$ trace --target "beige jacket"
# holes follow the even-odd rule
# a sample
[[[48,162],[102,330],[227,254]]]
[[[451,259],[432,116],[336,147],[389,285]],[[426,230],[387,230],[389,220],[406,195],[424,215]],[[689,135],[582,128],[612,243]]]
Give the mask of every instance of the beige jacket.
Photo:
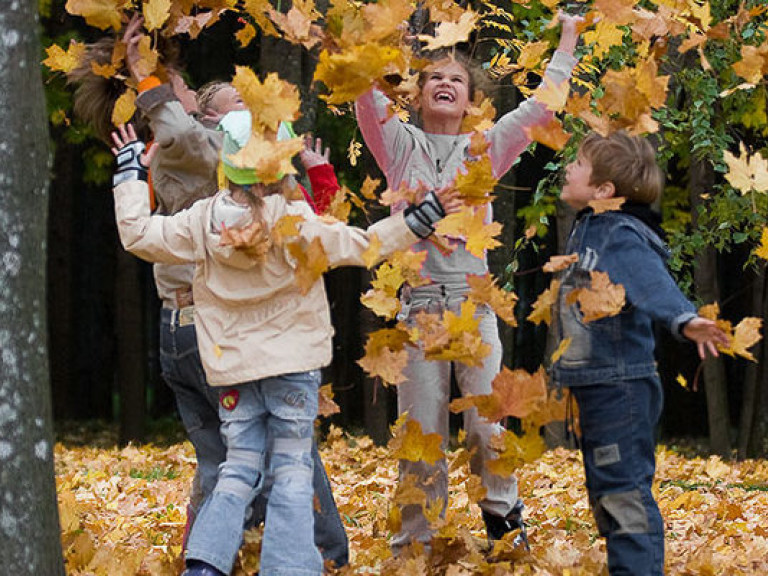
[[[146,260],[167,263],[196,262],[193,289],[195,300],[195,323],[200,353],[209,384],[215,386],[233,385],[281,374],[318,369],[329,364],[332,357],[332,329],[328,303],[322,279],[318,280],[304,296],[300,293],[294,278],[295,263],[283,247],[272,246],[265,263],[256,263],[240,251],[219,245],[220,236],[210,229],[210,210],[215,197],[198,201],[191,207],[171,216],[151,216],[145,182],[125,182],[115,188],[115,210],[120,237],[125,249]],[[382,220],[365,230],[338,223],[328,223],[316,216],[306,202],[289,202],[279,194],[265,198],[264,217],[271,226],[285,215],[299,215],[305,219],[300,225],[300,236],[303,241],[321,240],[331,266],[364,265],[362,254],[368,247],[373,233],[380,239],[382,259],[397,250],[407,248],[418,239],[408,228],[401,213]]]

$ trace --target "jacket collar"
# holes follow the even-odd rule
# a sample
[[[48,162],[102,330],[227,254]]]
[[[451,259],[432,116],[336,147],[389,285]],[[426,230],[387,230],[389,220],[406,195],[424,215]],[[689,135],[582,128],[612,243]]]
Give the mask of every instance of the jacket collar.
[[[632,216],[640,220],[663,241],[666,241],[666,233],[661,226],[662,219],[660,214],[652,209],[649,204],[634,202],[627,200],[621,207],[618,212]],[[580,220],[588,215],[593,213],[593,209],[589,206],[579,211],[576,216],[576,220]]]

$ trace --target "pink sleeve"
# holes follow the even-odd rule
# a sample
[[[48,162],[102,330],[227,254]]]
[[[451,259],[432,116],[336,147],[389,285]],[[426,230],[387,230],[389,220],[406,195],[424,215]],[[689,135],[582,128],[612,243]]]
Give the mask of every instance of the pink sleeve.
[[[373,155],[380,169],[386,174],[392,156],[388,144],[388,140],[385,133],[385,126],[400,121],[395,117],[389,117],[388,105],[389,101],[386,97],[375,89],[371,89],[356,100],[355,105],[356,119],[365,143]]]

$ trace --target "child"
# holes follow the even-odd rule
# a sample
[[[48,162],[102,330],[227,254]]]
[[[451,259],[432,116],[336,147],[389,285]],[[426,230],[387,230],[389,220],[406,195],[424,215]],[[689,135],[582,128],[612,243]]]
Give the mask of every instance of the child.
[[[466,62],[449,54],[436,60],[421,73],[418,109],[421,127],[405,123],[390,112],[390,102],[383,93],[373,90],[359,98],[356,104],[357,121],[365,141],[386,177],[389,189],[397,190],[403,183],[412,188],[422,185],[435,190],[453,180],[468,159],[471,134],[461,132],[462,121],[473,99],[476,86],[474,71]],[[398,411],[419,422],[424,433],[439,433],[447,444],[449,429],[449,409],[451,377],[453,371],[462,396],[490,394],[494,378],[500,370],[502,354],[496,317],[488,307],[479,307],[480,329],[483,340],[492,350],[481,366],[471,367],[458,362],[425,360],[422,349],[409,348],[408,364],[404,371],[406,381],[397,386]],[[466,274],[482,275],[489,272],[486,257],[476,257],[466,250],[462,239],[455,239],[452,252],[446,256],[431,242],[421,242],[413,249],[428,252],[421,273],[428,282],[417,287],[405,286],[402,293],[400,319],[411,324],[417,312],[428,309],[433,312],[448,310],[457,313],[469,290]],[[468,448],[476,451],[471,463],[472,472],[481,476],[487,494],[479,504],[489,540],[501,539],[506,532],[521,529],[524,541],[523,504],[518,498],[517,483],[515,476],[500,477],[487,470],[485,463],[497,457],[488,440],[502,431],[501,425],[481,419],[473,408],[463,414]],[[502,177],[531,142],[526,128],[546,124],[554,115],[544,104],[531,97],[503,117],[485,133],[495,178]],[[434,464],[400,461],[400,477],[416,475],[427,497],[428,506],[439,500],[448,505],[448,476],[445,459]],[[544,82],[553,86],[567,81],[576,62],[573,53],[578,37],[576,29],[578,18],[563,15],[560,44],[545,73]],[[429,543],[433,533],[419,504],[403,507],[401,530],[391,541],[394,554],[414,541]]]
[[[716,344],[728,345],[727,336],[710,320],[697,316],[695,306],[685,298],[666,269],[667,252],[655,214],[649,208],[663,190],[663,175],[656,163],[654,150],[647,140],[618,132],[606,137],[591,133],[580,146],[576,160],[567,166],[561,199],[579,212],[565,247],[565,254],[578,254],[579,260],[562,272],[554,324],[559,337],[573,339],[552,370],[557,384],[568,387],[578,403],[582,450],[590,503],[600,534],[606,538],[609,572],[613,575],[636,574],[662,575],[664,564],[664,524],[651,490],[655,470],[654,431],[662,409],[662,390],[654,358],[654,320],[662,323],[676,337],[696,342],[702,360],[708,352],[717,357]],[[588,287],[592,270],[607,273],[612,283],[624,286],[626,303],[618,314],[586,323],[578,304],[570,302],[569,295],[575,288]],[[596,214],[588,205],[590,201],[617,197],[626,199],[620,209]]]
[[[435,222],[459,205],[453,192],[428,193],[423,203],[371,226],[368,231],[318,219],[305,202],[290,202],[284,195],[294,193],[288,177],[269,185],[261,184],[254,170],[233,167],[228,159],[246,144],[251,135],[251,117],[234,112],[222,121],[225,137],[221,162],[231,187],[196,203],[189,209],[168,217],[150,215],[137,142],[130,131],[122,128],[114,143],[120,148],[115,183],[115,208],[121,240],[126,248],[140,257],[171,263],[194,262],[195,323],[200,353],[210,386],[219,387],[219,411],[227,452],[215,489],[201,509],[190,536],[186,559],[188,576],[229,574],[240,546],[246,508],[261,488],[267,463],[273,483],[267,510],[260,567],[261,576],[298,574],[321,575],[324,563],[313,541],[312,468],[311,451],[320,369],[330,363],[332,327],[322,279],[315,280],[304,295],[296,282],[297,264],[289,249],[272,241],[272,229],[283,216],[296,217],[300,243],[320,242],[331,265],[364,265],[362,256],[376,233],[382,258],[432,233]],[[234,245],[221,245],[223,237],[235,238]]]

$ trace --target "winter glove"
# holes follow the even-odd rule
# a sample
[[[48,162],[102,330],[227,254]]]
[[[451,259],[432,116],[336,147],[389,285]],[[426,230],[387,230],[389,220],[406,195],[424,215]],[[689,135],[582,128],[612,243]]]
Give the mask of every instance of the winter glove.
[[[429,237],[434,231],[434,225],[446,215],[445,211],[437,196],[433,190],[426,194],[424,201],[417,205],[411,205],[405,210],[404,215],[406,223],[413,233],[423,239]]]
[[[141,156],[145,149],[144,142],[135,140],[126,144],[119,149],[116,154],[117,166],[116,172],[113,176],[113,187],[125,182],[139,180],[148,181],[148,168],[141,163]]]

